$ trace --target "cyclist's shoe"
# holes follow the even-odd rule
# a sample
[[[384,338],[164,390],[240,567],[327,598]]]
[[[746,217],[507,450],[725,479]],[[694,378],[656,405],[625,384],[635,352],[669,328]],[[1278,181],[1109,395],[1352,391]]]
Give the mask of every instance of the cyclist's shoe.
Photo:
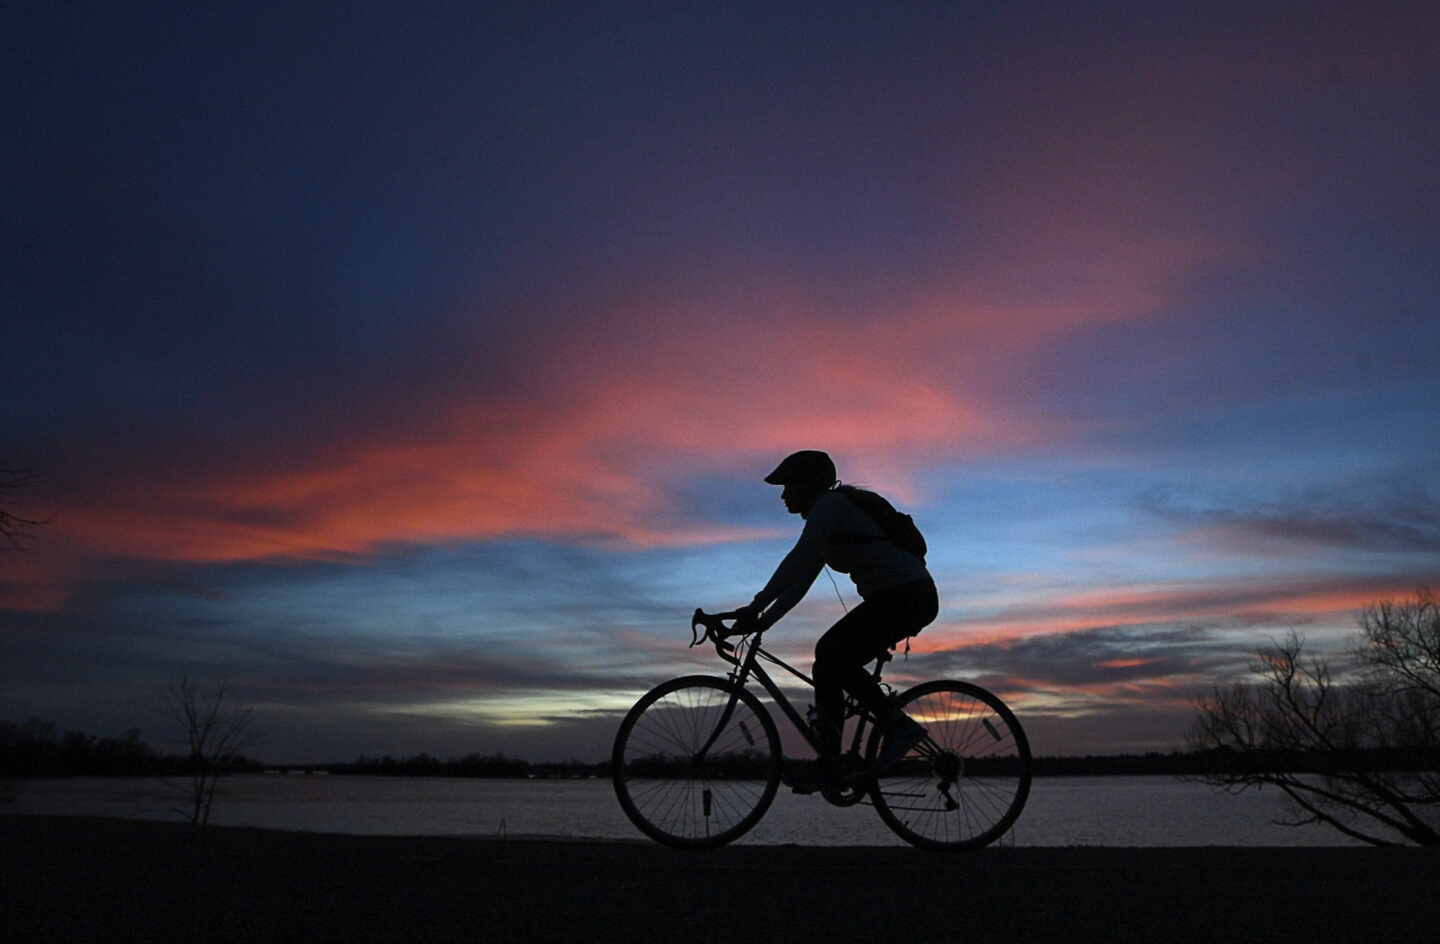
[[[902,714],[892,725],[877,761],[877,767],[882,770],[892,767],[902,759],[910,749],[923,740],[928,730],[907,716]]]

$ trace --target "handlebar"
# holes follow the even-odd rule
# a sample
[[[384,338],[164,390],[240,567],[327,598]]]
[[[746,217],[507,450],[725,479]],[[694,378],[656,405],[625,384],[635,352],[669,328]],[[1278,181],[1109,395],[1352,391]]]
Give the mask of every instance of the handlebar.
[[[725,641],[727,633],[732,633],[736,624],[727,627],[723,622],[728,620],[735,621],[740,617],[736,611],[732,611],[713,614],[707,614],[701,608],[697,608],[692,618],[692,640],[690,647],[698,646],[707,642],[713,642],[718,655],[727,661],[734,662],[735,646]],[[758,625],[752,630],[747,632],[761,633],[761,629]],[[704,627],[704,632],[699,631]]]

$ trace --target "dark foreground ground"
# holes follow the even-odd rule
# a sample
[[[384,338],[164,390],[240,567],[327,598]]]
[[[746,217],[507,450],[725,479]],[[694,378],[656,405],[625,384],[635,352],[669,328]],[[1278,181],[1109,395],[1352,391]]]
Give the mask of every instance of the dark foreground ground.
[[[178,824],[83,818],[0,816],[0,941],[520,941],[713,942],[890,941],[912,944],[946,941],[1189,941],[1426,942],[1440,929],[1440,853],[1410,849],[1263,849],[1005,848],[942,856],[903,848],[737,847],[691,854],[647,844],[474,839],[362,837],[214,828],[198,833]]]

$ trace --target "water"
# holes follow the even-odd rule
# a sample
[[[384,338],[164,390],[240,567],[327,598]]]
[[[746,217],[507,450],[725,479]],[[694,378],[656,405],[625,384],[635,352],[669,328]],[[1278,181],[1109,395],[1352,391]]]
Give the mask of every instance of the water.
[[[226,825],[371,835],[550,836],[613,839],[643,839],[623,814],[607,780],[517,780],[255,775],[226,778],[215,804],[211,822]],[[1354,845],[1358,843],[1324,827],[1281,827],[1270,822],[1286,813],[1277,790],[1231,796],[1166,777],[1037,778],[1025,810],[1006,842],[1019,846],[1267,846]],[[74,778],[13,782],[13,800],[0,804],[0,813],[88,815],[180,820],[184,783],[138,778]],[[757,844],[900,845],[868,805],[837,810],[817,797],[799,797],[782,788],[766,818],[740,842]]]

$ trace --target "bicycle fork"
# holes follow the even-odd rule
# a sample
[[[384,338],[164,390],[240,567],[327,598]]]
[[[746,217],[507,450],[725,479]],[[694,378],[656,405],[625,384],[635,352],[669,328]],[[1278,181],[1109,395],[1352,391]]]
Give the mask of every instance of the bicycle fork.
[[[692,758],[692,762],[697,765],[701,763],[722,732],[730,721],[739,698],[739,687],[732,688],[727,704],[709,737]],[[753,747],[757,744],[754,735],[742,720],[737,726],[748,746]],[[705,805],[705,815],[709,816],[709,791],[707,790],[704,797]]]
[[[692,758],[692,763],[698,767],[730,721],[739,698],[738,688],[732,690],[726,705],[709,737]],[[713,790],[707,786],[702,789],[701,794],[702,816],[706,823],[707,835],[713,806]],[[756,743],[755,737],[743,720],[738,727],[747,744],[753,748]]]

